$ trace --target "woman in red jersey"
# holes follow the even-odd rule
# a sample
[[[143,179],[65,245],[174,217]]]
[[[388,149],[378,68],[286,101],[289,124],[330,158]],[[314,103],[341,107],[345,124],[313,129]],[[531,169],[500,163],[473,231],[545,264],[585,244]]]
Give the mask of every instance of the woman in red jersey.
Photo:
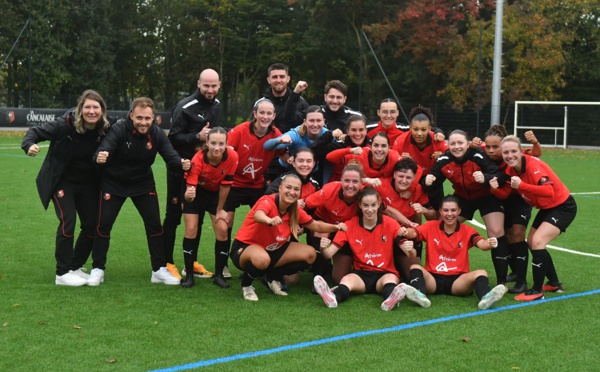
[[[380,103],[379,109],[377,111],[380,121],[376,123],[368,124],[367,127],[368,132],[367,135],[372,139],[377,133],[382,132],[386,133],[392,145],[398,137],[410,129],[407,124],[401,124],[396,121],[400,113],[398,105],[395,100],[388,98],[384,98]]]
[[[372,138],[370,147],[361,147],[347,148],[333,151],[327,155],[326,159],[335,166],[344,166],[352,160],[357,160],[362,164],[364,173],[367,178],[374,178],[391,177],[393,173],[393,169],[396,163],[401,157],[396,151],[390,149],[390,144],[387,135],[383,132],[379,132]],[[374,187],[380,183],[374,180]]]
[[[461,210],[459,218],[461,222],[472,219],[475,211],[479,210],[486,227],[488,237],[496,237],[498,241],[498,248],[491,251],[492,259],[494,266],[498,285],[505,283],[508,269],[508,258],[510,254],[504,230],[504,216],[502,202],[491,193],[489,182],[495,177],[503,181],[504,177],[497,165],[488,158],[484,151],[479,148],[469,148],[469,143],[466,133],[461,130],[454,130],[449,137],[449,148],[437,161],[429,174],[425,177],[424,188],[428,193],[430,200],[436,195],[443,191],[443,183],[447,178],[452,184],[454,195],[460,200]]]
[[[231,257],[232,261],[236,267],[244,272],[241,280],[243,299],[256,302],[258,298],[252,285],[253,280],[265,276],[270,290],[277,295],[285,296],[288,294],[280,289],[283,276],[293,274],[306,269],[313,263],[317,255],[313,248],[297,241],[298,230],[302,227],[324,233],[328,233],[347,229],[344,223],[332,224],[316,221],[303,210],[298,207],[298,201],[302,186],[300,178],[294,174],[288,174],[281,183],[278,194],[266,195],[260,198],[246,217],[236,236],[232,246]]]
[[[527,290],[527,281],[526,279],[529,255],[529,246],[526,241],[526,230],[531,217],[532,207],[520,197],[517,191],[508,187],[500,189],[490,189],[494,195],[503,200],[504,226],[510,254],[509,264],[514,273],[507,276],[507,283],[513,275],[516,280],[515,285],[509,289],[509,293],[522,293]],[[501,140],[508,135],[505,127],[501,125],[493,125],[486,133],[484,137],[485,141],[482,145],[490,159],[499,166],[501,170],[505,170],[507,166],[502,158],[501,149]],[[540,145],[532,131],[525,132],[525,138],[534,145],[531,148],[525,149],[524,153],[536,156],[540,156],[542,152]],[[475,137],[473,142],[478,143]]]
[[[363,174],[361,165],[357,163],[351,163],[345,167],[342,173],[341,181],[328,183],[319,191],[309,196],[304,200],[305,208],[315,219],[334,224],[346,221],[356,215],[357,205],[357,197],[362,185]],[[352,259],[350,250],[344,250],[339,254],[334,256],[333,261],[333,265],[332,278],[335,283],[339,282],[343,276],[349,273],[351,269]],[[320,238],[332,239],[332,235],[321,235],[315,234],[315,237],[319,239],[319,244],[314,243],[310,244],[316,249],[320,249]],[[317,267],[315,274],[322,274],[322,269]]]
[[[185,227],[185,235],[183,241],[183,249],[185,266],[184,273],[185,277],[180,284],[183,288],[191,288],[194,284],[194,264],[197,260],[198,248],[201,236],[201,226],[206,211],[208,211],[216,237],[215,246],[215,274],[213,278],[213,283],[222,288],[229,288],[223,276],[223,269],[227,263],[229,247],[227,243],[227,213],[223,208],[228,195],[238,163],[238,154],[233,150],[227,148],[227,133],[222,127],[214,127],[209,132],[203,149],[197,152],[192,161],[192,166],[186,179],[186,190],[184,195],[183,212]]]
[[[429,307],[431,303],[425,294],[445,294],[459,296],[469,296],[474,290],[479,300],[478,307],[482,309],[487,309],[504,296],[506,288],[502,283],[491,289],[486,270],[475,270],[471,271],[468,254],[470,248],[474,246],[482,250],[489,250],[496,247],[498,243],[496,238],[483,239],[474,228],[460,223],[459,217],[461,210],[457,196],[449,195],[444,198],[440,209],[441,221],[429,221],[419,227],[406,229],[400,233],[407,238],[426,243],[426,259],[425,267],[418,265],[412,265],[410,272],[410,285],[406,289],[406,296],[412,301],[423,307]],[[414,245],[412,241],[405,241],[402,248],[406,250]]]
[[[537,158],[524,154],[519,138],[513,136],[507,136],[502,140],[501,147],[504,161],[507,165],[506,172],[510,179],[510,187],[516,190],[527,203],[539,209],[530,229],[527,240],[532,252],[532,270],[534,282],[533,287],[514,298],[521,301],[539,300],[544,298],[544,291],[562,292],[564,289],[558,278],[552,259],[546,247],[552,240],[565,231],[575,218],[577,211],[577,206],[574,199],[567,188],[547,164]],[[545,286],[543,282],[547,275],[549,281]]]
[[[400,225],[393,219],[383,215],[383,206],[380,196],[374,188],[367,187],[360,191],[357,202],[358,206],[357,215],[345,222],[347,230],[336,234],[331,246],[329,241],[325,241],[321,252],[325,259],[329,259],[341,250],[346,245],[351,249],[353,261],[353,271],[342,278],[339,285],[332,291],[323,277],[317,275],[314,279],[314,288],[329,308],[336,308],[337,304],[348,299],[351,293],[359,294],[370,293],[382,294],[384,300],[381,304],[381,310],[390,311],[399,301],[403,299],[406,291],[406,283],[398,284],[400,280],[394,264],[395,251],[400,249]],[[407,253],[414,256],[413,248],[407,248]]]
[[[264,143],[270,139],[278,138],[282,133],[274,126],[275,112],[274,104],[269,100],[264,98],[257,101],[253,109],[253,117],[251,121],[241,123],[228,132],[228,146],[232,147],[238,154],[239,162],[233,179],[233,183],[225,204],[225,209],[228,215],[227,220],[228,224],[227,235],[227,245],[231,246],[231,235],[236,209],[242,205],[253,206],[259,198],[263,196],[266,189],[264,175],[275,155],[285,156],[285,150],[275,151],[264,150]],[[225,277],[229,277],[229,269],[225,267]]]

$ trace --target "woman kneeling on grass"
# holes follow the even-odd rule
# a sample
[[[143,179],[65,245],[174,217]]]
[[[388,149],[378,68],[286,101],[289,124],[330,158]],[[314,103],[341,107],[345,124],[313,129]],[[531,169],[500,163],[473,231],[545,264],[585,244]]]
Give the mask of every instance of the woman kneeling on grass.
[[[419,265],[411,265],[410,282],[411,286],[407,286],[406,296],[412,301],[423,307],[428,307],[432,304],[424,294],[443,294],[459,296],[469,296],[474,290],[479,300],[478,308],[487,309],[502,298],[507,289],[502,283],[491,289],[486,270],[470,270],[468,253],[470,248],[474,246],[482,250],[489,250],[498,246],[498,242],[496,238],[483,239],[475,229],[459,222],[460,208],[458,198],[452,195],[444,197],[440,208],[441,222],[437,220],[428,222],[415,228],[408,228],[402,232],[406,238],[426,242],[426,263],[424,268]],[[413,241],[405,241],[402,245],[404,251],[412,247]]]
[[[284,275],[290,275],[306,269],[313,263],[316,257],[316,251],[310,246],[291,240],[292,235],[297,241],[299,228],[303,227],[317,232],[328,233],[346,229],[345,223],[340,223],[336,225],[313,220],[306,212],[298,207],[298,201],[302,187],[302,182],[296,174],[288,174],[281,182],[278,194],[266,195],[260,198],[248,214],[238,232],[232,245],[231,259],[235,266],[244,272],[241,280],[243,299],[251,301],[259,301],[251,282],[266,275],[267,283],[271,291],[276,295],[287,296],[287,293],[281,290],[281,283]]]
[[[358,201],[358,215],[346,222],[347,231],[337,233],[331,246],[327,240],[322,240],[323,244],[330,246],[322,248],[322,256],[328,260],[344,246],[348,243],[353,255],[353,272],[344,276],[337,287],[332,291],[328,286],[324,278],[320,276],[315,276],[314,281],[315,290],[323,299],[326,305],[330,308],[337,307],[338,302],[342,302],[349,298],[350,294],[377,293],[382,294],[384,299],[380,308],[385,311],[391,310],[405,295],[407,286],[403,283],[399,284],[399,276],[394,264],[394,250],[399,248],[401,226],[392,218],[382,214],[383,207],[380,196],[374,188],[367,187],[359,192]],[[414,248],[406,248],[405,252],[409,255],[415,256]]]

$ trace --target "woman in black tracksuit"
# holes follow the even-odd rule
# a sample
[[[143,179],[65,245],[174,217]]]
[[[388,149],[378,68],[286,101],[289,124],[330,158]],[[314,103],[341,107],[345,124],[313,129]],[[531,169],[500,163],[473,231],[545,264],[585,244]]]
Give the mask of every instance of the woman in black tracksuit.
[[[39,195],[45,210],[52,199],[59,222],[56,237],[55,249],[56,265],[55,285],[78,286],[85,285],[88,274],[81,270],[91,252],[96,222],[99,196],[97,170],[91,158],[110,125],[107,116],[105,103],[101,95],[92,90],[86,90],[79,99],[76,108],[69,110],[62,116],[53,121],[30,128],[22,140],[22,149],[30,156],[36,156],[39,151],[38,142],[50,141],[49,149],[36,180]],[[80,221],[80,233],[74,246],[74,238],[77,216]]]
[[[189,170],[191,161],[181,159],[172,146],[163,130],[154,125],[153,102],[149,98],[141,97],[133,101],[132,108],[128,118],[113,125],[94,155],[94,161],[102,165],[101,190],[99,217],[93,251],[93,268],[86,284],[96,286],[104,281],[104,272],[112,227],[123,204],[129,196],[131,199],[144,221],[153,272],[151,278],[151,282],[178,286],[180,280],[167,271],[164,250],[164,237],[159,211],[159,204],[151,167],[158,152],[169,168]]]

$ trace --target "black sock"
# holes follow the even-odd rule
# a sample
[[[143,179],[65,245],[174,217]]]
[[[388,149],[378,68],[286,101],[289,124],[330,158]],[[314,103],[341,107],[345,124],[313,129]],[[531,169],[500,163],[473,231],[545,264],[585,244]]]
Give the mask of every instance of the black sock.
[[[532,270],[534,283],[532,288],[539,292],[542,292],[542,288],[545,277],[546,277],[548,261],[547,259],[548,253],[545,248],[540,250],[532,250]]]
[[[196,239],[183,238],[183,253],[186,275],[193,275],[193,270],[194,262],[197,261],[197,257],[198,247]]]
[[[410,285],[421,292],[421,293],[426,294],[426,285],[423,273],[420,269],[411,269],[410,272],[410,281],[409,285]]]
[[[556,284],[554,283],[559,283],[559,281],[556,270],[554,265],[553,260],[549,252],[546,249],[547,255],[547,269],[546,276],[551,283]]]
[[[396,284],[392,282],[388,282],[390,283],[386,283],[383,287],[382,294],[384,300],[385,300],[390,296],[397,284]]]
[[[496,248],[491,249],[491,254],[494,267],[498,284],[505,284],[508,272],[508,266],[511,254],[511,253],[508,247],[508,243],[507,239],[505,235],[497,238],[498,244]]]
[[[485,294],[487,294],[491,290],[488,277],[481,275],[476,278],[474,282],[474,286],[475,292],[479,300],[481,300]]]
[[[268,281],[276,280],[282,282],[284,275],[291,275],[306,270],[311,266],[305,262],[292,262],[279,267],[273,268],[268,271],[267,276]]]
[[[261,270],[257,268],[253,265],[251,261],[250,261],[248,262],[247,262],[244,268],[244,274],[242,278],[241,283],[242,287],[246,287],[252,285],[253,280],[264,277],[266,273],[266,270]]]
[[[340,303],[346,300],[350,297],[350,291],[349,289],[346,285],[340,284],[333,291],[336,297],[337,302]]]
[[[214,248],[215,252],[215,275],[219,276],[223,276],[223,269],[227,264],[229,255],[228,254],[229,250],[228,241],[220,241],[216,240]]]
[[[516,285],[526,284],[527,280],[526,280],[529,258],[529,245],[525,240],[520,242],[514,243],[509,245],[509,249],[511,252],[511,261],[513,264],[513,270],[517,277]]]

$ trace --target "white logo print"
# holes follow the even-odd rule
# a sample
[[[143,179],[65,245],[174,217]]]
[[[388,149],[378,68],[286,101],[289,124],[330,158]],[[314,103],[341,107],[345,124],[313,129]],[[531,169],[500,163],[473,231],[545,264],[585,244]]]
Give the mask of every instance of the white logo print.
[[[433,240],[437,243],[438,247],[440,245],[440,241],[439,240],[434,238]]]
[[[356,239],[354,240],[362,246],[363,244],[363,240],[365,239],[360,240]]]
[[[510,257],[510,255],[506,256],[503,256],[505,257],[499,256],[494,257],[499,260],[503,260],[507,261]]]
[[[525,221],[527,219],[526,215],[520,215]]]
[[[128,148],[129,149],[130,149],[131,143],[132,142],[126,142],[126,144]]]
[[[447,262],[442,262],[435,267],[436,271],[441,272],[448,272],[452,270],[456,270],[457,268],[458,267],[453,267],[449,268],[446,263]]]
[[[518,260],[521,260],[526,261],[527,257],[528,256],[521,256],[523,257],[519,256],[516,256],[517,261]]]
[[[365,263],[368,265],[375,266],[375,265],[371,259],[370,259]],[[382,264],[377,265],[378,268],[381,268],[384,264],[384,262],[380,263]]]
[[[202,114],[198,114],[198,118],[199,116],[200,118],[205,119],[203,115]]]
[[[559,220],[553,217],[550,218],[554,221],[555,225],[558,221]]]
[[[256,174],[262,167],[255,169],[254,164],[255,163],[249,163],[243,170],[243,174],[245,174],[249,173],[252,175],[252,179],[255,179]]]
[[[184,253],[187,254],[191,255],[192,254],[192,250],[189,251],[183,250]]]
[[[539,169],[535,171],[534,174],[541,173],[541,172]]]
[[[536,264],[532,262],[532,266],[536,266],[535,267],[541,268],[542,264],[543,263]]]
[[[338,216],[340,212],[338,211],[336,211],[332,210],[331,213],[337,216]]]
[[[409,282],[412,284],[413,282],[417,282],[419,279],[420,278],[417,278],[413,279]]]
[[[453,171],[449,169],[447,171],[448,174],[453,175]]]
[[[250,150],[250,145],[243,144],[242,146],[243,146],[248,150]]]
[[[387,200],[389,204],[391,204],[393,200],[388,197],[386,197],[386,201]]]

